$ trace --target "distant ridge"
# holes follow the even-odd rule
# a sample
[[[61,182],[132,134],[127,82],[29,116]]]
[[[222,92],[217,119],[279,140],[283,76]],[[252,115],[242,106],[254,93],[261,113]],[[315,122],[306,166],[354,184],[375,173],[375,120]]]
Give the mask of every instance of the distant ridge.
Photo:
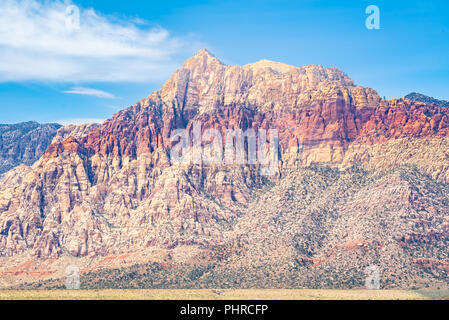
[[[449,101],[436,99],[432,97],[421,94],[419,93],[413,92],[409,94],[404,97],[412,101],[417,101],[429,104],[434,103],[439,106],[442,107],[449,107]]]
[[[91,130],[99,128],[99,124],[91,123],[93,124],[72,125],[62,126],[61,124],[53,123],[43,124],[33,121],[13,124],[0,124],[0,176],[10,170],[22,164],[30,166],[34,164],[43,154],[48,147],[53,143],[58,142],[62,142],[70,136],[77,138],[81,138]]]
[[[0,175],[21,164],[31,165],[41,157],[43,153],[50,144],[57,131],[62,126],[58,124],[42,124],[32,121],[14,124],[0,124]]]

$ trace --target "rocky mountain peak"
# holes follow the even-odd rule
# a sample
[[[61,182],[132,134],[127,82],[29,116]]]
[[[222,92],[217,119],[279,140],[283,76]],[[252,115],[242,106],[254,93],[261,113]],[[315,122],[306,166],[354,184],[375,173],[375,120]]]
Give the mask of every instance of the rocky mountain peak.
[[[254,63],[248,64],[244,66],[244,68],[255,71],[256,70],[264,69],[265,68],[269,68],[273,70],[274,71],[281,73],[287,73],[292,71],[295,67],[291,65],[286,64],[265,59],[263,59]]]
[[[225,65],[206,49],[201,49],[203,50],[198,51],[194,56],[186,61],[181,69],[189,69],[194,70],[199,69],[203,69],[203,70],[209,66],[218,65]]]
[[[267,60],[263,60],[243,66],[226,66],[207,50],[203,49],[190,59],[178,70],[172,76],[161,89],[149,97],[150,100],[172,107],[174,105],[176,110],[185,117],[189,114],[205,113],[212,112],[220,105],[241,105],[252,106],[260,111],[270,111],[281,112],[306,107],[316,102],[328,100],[344,99],[359,107],[376,105],[382,100],[374,89],[355,86],[353,80],[336,67],[328,68],[318,65],[309,65],[297,67],[282,63]]]

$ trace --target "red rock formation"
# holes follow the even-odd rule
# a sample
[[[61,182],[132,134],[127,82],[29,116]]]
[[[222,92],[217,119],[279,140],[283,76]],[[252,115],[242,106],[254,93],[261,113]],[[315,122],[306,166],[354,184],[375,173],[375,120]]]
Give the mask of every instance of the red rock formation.
[[[227,129],[278,129],[281,169],[304,166],[313,163],[341,164],[349,147],[356,145],[375,145],[402,138],[427,139],[444,139],[449,137],[449,117],[445,108],[402,99],[389,101],[382,100],[374,90],[355,86],[350,78],[338,69],[309,66],[298,68],[268,61],[263,61],[242,67],[224,65],[206,51],[201,51],[172,76],[162,89],[127,109],[119,112],[97,129],[93,129],[83,138],[73,138],[52,144],[31,171],[27,171],[16,185],[6,184],[0,191],[0,256],[12,256],[28,252],[38,257],[59,257],[64,250],[76,257],[116,255],[151,246],[172,249],[179,246],[194,246],[207,247],[226,243],[225,231],[227,227],[217,221],[229,223],[239,217],[245,205],[253,201],[252,192],[270,179],[276,183],[279,176],[262,177],[255,166],[228,167],[224,166],[173,166],[170,160],[171,136],[174,129],[186,128],[191,132],[194,121],[200,121],[203,131],[213,127],[224,134]],[[303,258],[301,263],[308,266],[314,259]]]

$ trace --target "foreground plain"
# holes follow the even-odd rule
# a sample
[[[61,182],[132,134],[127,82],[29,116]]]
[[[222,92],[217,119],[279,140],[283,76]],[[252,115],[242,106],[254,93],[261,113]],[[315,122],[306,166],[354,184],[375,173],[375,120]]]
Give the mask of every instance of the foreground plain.
[[[273,289],[271,290],[0,290],[0,300],[423,300],[435,298],[442,299],[449,299],[449,292],[423,291],[399,290],[318,290],[305,289],[290,290]]]

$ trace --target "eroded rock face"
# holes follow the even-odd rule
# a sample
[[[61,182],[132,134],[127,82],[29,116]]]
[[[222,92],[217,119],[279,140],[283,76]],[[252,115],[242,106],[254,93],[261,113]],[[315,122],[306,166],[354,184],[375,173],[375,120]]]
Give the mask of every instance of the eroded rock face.
[[[357,86],[339,69],[316,66],[295,67],[264,60],[245,66],[226,66],[203,49],[173,75],[162,88],[129,108],[116,114],[99,128],[90,128],[63,141],[59,139],[47,149],[41,160],[30,168],[18,168],[15,174],[3,177],[0,193],[0,256],[13,256],[26,253],[41,258],[58,258],[64,253],[77,257],[93,257],[113,255],[152,247],[171,249],[184,245],[208,248],[234,243],[234,226],[257,201],[255,194],[273,184],[278,184],[292,171],[315,164],[326,164],[343,169],[356,165],[364,166],[369,170],[388,170],[404,163],[417,166],[422,171],[441,182],[449,181],[447,153],[440,147],[447,144],[449,133],[449,119],[445,108],[404,99],[383,101],[374,90]],[[169,157],[173,143],[170,138],[175,129],[185,128],[192,133],[194,121],[200,121],[203,131],[211,127],[223,133],[228,129],[279,129],[279,171],[273,176],[261,176],[258,165],[229,166],[221,165],[174,165]],[[433,161],[425,161],[426,154],[421,150],[434,150]],[[270,212],[275,212],[278,205],[274,202]],[[314,262],[313,257],[304,257],[305,261]],[[341,208],[347,215],[352,208]],[[397,156],[385,160],[384,154]]]

